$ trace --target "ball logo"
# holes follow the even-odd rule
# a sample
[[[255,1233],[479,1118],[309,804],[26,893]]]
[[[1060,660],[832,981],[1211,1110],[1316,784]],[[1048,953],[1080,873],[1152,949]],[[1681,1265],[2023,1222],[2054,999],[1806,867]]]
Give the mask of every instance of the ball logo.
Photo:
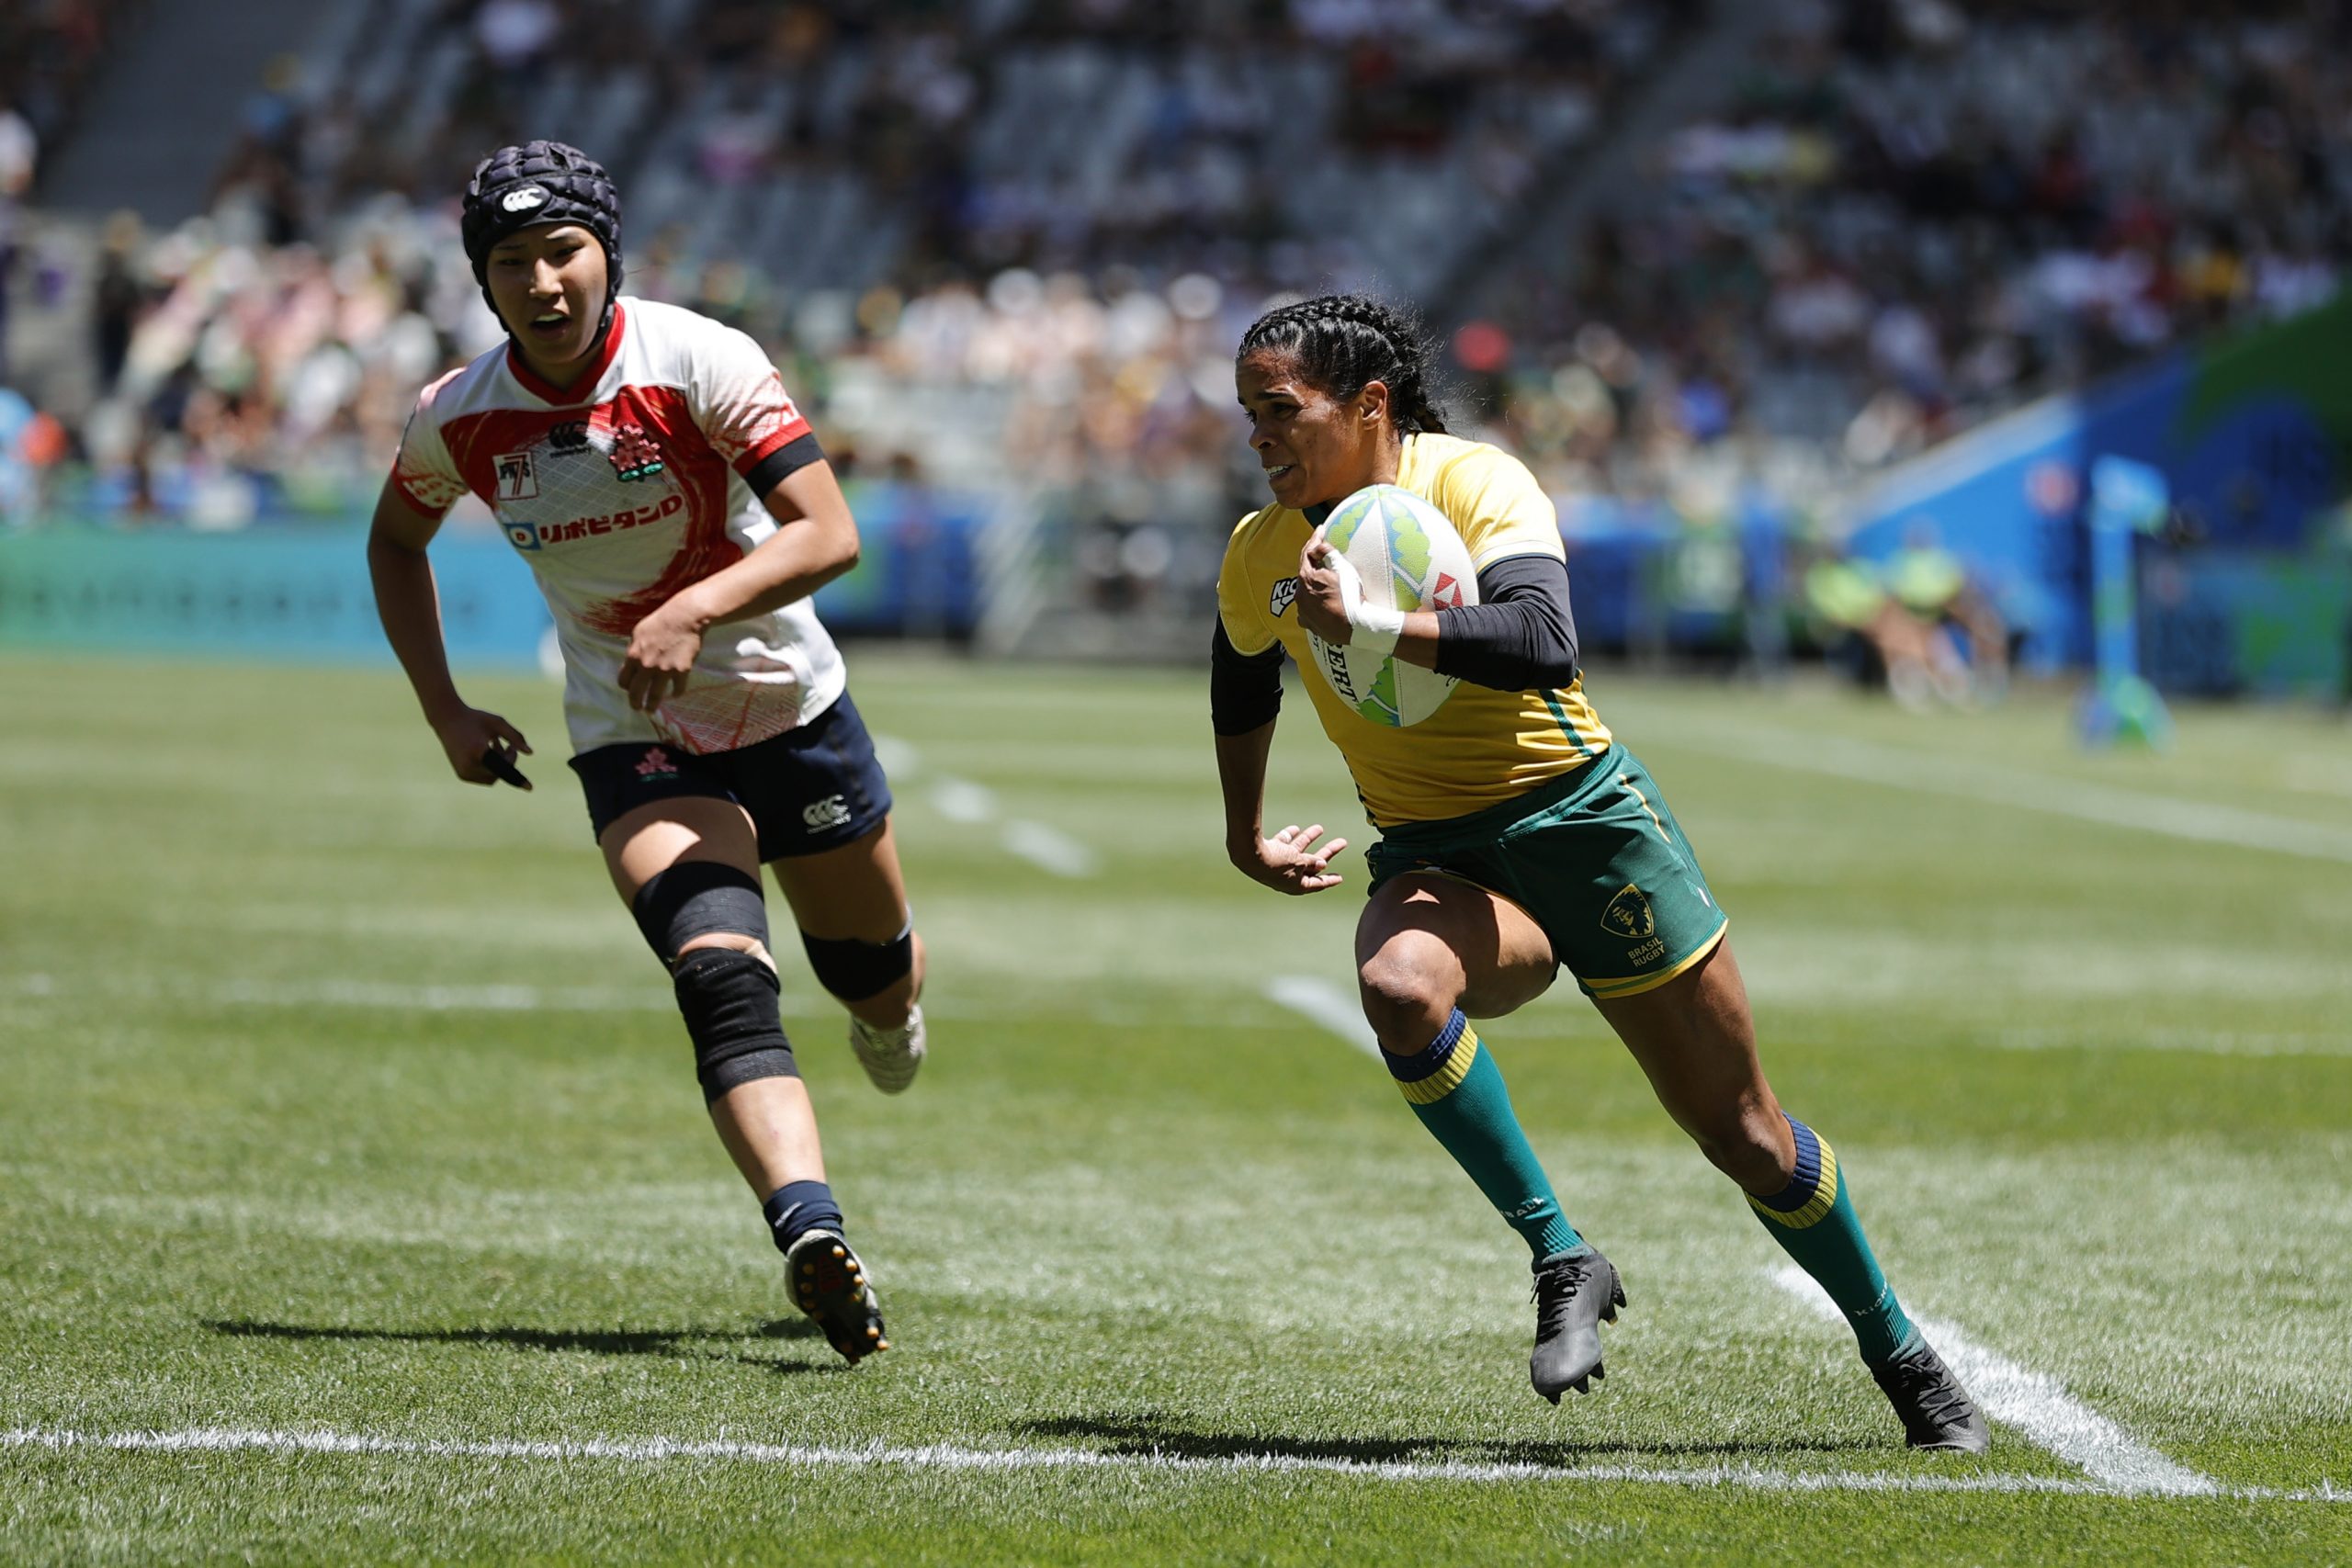
[[[548,198],[548,194],[544,188],[534,186],[527,186],[508,192],[502,199],[501,206],[507,212],[517,213],[534,209],[545,204]]]

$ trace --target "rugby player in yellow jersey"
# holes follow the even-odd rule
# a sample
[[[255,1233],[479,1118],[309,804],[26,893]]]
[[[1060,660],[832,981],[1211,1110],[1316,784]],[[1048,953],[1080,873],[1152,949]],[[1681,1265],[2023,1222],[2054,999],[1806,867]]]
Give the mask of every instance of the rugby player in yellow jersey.
[[[1538,1322],[1530,1377],[1546,1399],[1603,1375],[1600,1325],[1626,1303],[1617,1269],[1568,1223],[1517,1121],[1492,1052],[1467,1020],[1503,1017],[1544,993],[1565,965],[1634,1055],[1670,1115],[1744,1192],[1773,1237],[1838,1302],[1914,1448],[1984,1451],[1989,1429],[1968,1395],[1904,1313],[1868,1245],[1831,1145],[1782,1110],[1759,1066],[1747,1000],[1720,910],[1657,784],[1598,718],[1581,688],[1564,554],[1554,510],[1523,465],[1497,448],[1448,435],[1429,390],[1429,348],[1409,319],[1372,299],[1342,294],[1272,310],[1248,330],[1238,351],[1236,385],[1274,502],[1240,521],[1221,570],[1211,700],[1230,859],[1250,878],[1290,895],[1318,893],[1341,883],[1321,825],[1264,832],[1261,803],[1285,652],[1306,663],[1309,631],[1329,642],[1371,646],[1462,681],[1442,708],[1415,727],[1382,727],[1356,714],[1320,681],[1304,682],[1381,837],[1367,856],[1371,889],[1355,942],[1361,998],[1387,1065],[1417,1115],[1532,1249]],[[1374,482],[1404,486],[1450,517],[1477,566],[1477,604],[1408,615],[1346,594],[1319,526],[1333,503]]]

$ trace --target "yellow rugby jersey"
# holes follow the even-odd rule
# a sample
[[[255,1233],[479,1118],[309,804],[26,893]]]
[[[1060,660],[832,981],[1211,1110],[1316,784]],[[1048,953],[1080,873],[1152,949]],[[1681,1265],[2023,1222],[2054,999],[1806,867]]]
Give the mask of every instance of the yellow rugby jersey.
[[[1378,828],[1462,816],[1511,799],[1583,765],[1608,749],[1611,737],[1582,694],[1580,677],[1566,687],[1509,693],[1462,682],[1432,717],[1405,728],[1374,724],[1351,709],[1318,674],[1303,681],[1328,735],[1343,753],[1371,821]],[[1536,554],[1565,558],[1555,509],[1522,463],[1492,446],[1424,433],[1405,437],[1396,483],[1431,503],[1453,523],[1479,570],[1507,558]],[[1300,668],[1312,670],[1313,657],[1293,607],[1299,558],[1313,528],[1303,512],[1273,504],[1242,519],[1231,536],[1218,580],[1219,612],[1227,638],[1243,654],[1257,654],[1279,641]]]

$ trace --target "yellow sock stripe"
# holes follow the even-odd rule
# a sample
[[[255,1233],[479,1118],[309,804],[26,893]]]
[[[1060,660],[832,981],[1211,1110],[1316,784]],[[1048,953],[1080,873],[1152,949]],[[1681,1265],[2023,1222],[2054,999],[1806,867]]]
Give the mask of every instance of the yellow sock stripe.
[[[1460,1086],[1468,1074],[1481,1047],[1476,1032],[1465,1024],[1463,1034],[1442,1067],[1427,1078],[1410,1082],[1399,1081],[1398,1087],[1409,1102],[1420,1105],[1431,1104],[1443,1099]]]
[[[1793,1229],[1808,1228],[1826,1217],[1837,1202],[1839,1182],[1836,1156],[1831,1146],[1816,1134],[1821,1166],[1819,1178],[1813,1196],[1801,1207],[1793,1211],[1775,1210],[1749,1194],[1748,1201],[1758,1213],[1773,1223]]]

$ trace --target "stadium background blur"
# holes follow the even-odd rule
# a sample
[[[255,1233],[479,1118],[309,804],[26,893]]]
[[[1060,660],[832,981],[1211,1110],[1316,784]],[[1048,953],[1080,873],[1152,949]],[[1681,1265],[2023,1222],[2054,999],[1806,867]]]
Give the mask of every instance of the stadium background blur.
[[[2101,450],[2135,452],[2171,476],[2175,506],[2141,551],[2143,658],[2169,690],[2343,694],[2352,604],[2339,503],[2352,421],[2324,374],[2278,361],[2345,342],[2333,300],[2352,216],[2352,27],[2338,6],[2170,6],[1815,0],[1753,6],[1608,0],[1317,0],[1168,8],[1123,1],[358,0],[215,9],[135,0],[54,0],[9,8],[0,101],[0,254],[6,257],[0,427],[0,639],[108,641],[136,626],[232,649],[367,658],[372,638],[356,569],[329,583],[318,562],[364,518],[418,386],[497,339],[456,243],[455,192],[483,149],[532,135],[573,140],[613,167],[625,199],[629,288],[735,321],[768,346],[855,490],[870,559],[824,606],[848,632],[972,639],[989,652],[1198,658],[1223,535],[1261,488],[1230,410],[1230,351],[1242,325],[1277,294],[1363,286],[1419,302],[1448,346],[1460,425],[1518,452],[1559,501],[1586,642],[1596,651],[1760,670],[1820,651],[1873,669],[1870,618],[1889,594],[1932,624],[1962,594],[1997,630],[1956,644],[2052,672],[2088,659],[2087,469]],[[462,657],[510,665],[534,657],[529,584],[488,550],[454,632]],[[2235,353],[2237,403],[2218,445],[2181,439],[2178,383]],[[167,531],[213,541],[144,597],[123,588],[124,550]],[[1964,486],[2016,457],[2021,408],[2042,446],[1988,502]]]

